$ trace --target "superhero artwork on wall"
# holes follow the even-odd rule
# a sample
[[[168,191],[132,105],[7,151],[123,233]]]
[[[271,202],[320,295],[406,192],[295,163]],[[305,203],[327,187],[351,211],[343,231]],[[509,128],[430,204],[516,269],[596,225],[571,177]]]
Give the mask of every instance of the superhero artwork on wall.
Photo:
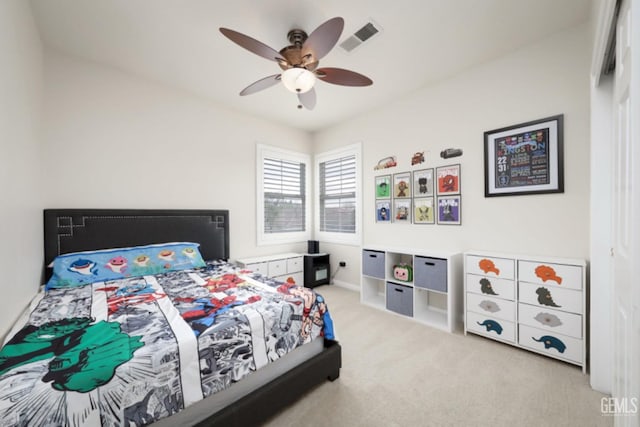
[[[449,165],[436,168],[437,190],[437,195],[445,195],[460,194],[460,164],[455,165]]]
[[[434,197],[428,197],[424,198],[414,198],[414,224],[434,224],[435,220]]]
[[[394,183],[394,187],[393,198],[412,198],[411,179],[411,173],[409,172],[394,174],[393,179]]]
[[[391,175],[384,175],[375,177],[375,195],[376,199],[389,199],[391,196]]]
[[[461,225],[461,196],[457,195],[455,196],[445,196],[439,197],[437,202],[438,206],[437,217],[438,224]]]

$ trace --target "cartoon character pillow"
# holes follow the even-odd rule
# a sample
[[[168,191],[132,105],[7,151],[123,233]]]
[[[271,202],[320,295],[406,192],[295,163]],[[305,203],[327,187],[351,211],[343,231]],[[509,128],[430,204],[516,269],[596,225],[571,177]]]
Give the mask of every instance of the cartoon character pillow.
[[[53,263],[53,275],[46,285],[46,290],[79,286],[102,281],[141,276],[195,268],[204,267],[205,263],[199,251],[199,243],[180,242],[141,246],[71,253],[58,256]]]

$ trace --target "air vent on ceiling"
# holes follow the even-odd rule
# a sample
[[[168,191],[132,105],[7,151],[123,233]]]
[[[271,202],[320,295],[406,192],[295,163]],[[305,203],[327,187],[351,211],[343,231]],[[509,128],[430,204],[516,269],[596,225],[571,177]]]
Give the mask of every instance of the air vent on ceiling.
[[[376,35],[380,33],[381,27],[376,23],[370,20],[353,34],[343,41],[339,46],[345,51],[349,53],[360,46],[365,42],[369,40]]]

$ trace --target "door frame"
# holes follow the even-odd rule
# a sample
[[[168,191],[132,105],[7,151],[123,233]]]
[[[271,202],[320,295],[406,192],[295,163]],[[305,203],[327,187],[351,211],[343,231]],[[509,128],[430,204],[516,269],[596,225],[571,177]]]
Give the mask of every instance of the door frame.
[[[610,38],[615,32],[615,24],[616,0],[601,0],[599,10],[595,16],[595,32],[591,68],[591,102],[590,197],[590,230],[589,305],[589,360],[590,382],[592,388],[603,393],[612,394],[612,359],[610,350],[613,344],[612,336],[611,307],[612,303],[611,288],[612,261],[610,256],[612,219],[609,201],[612,197],[612,186],[611,149],[613,117],[613,76],[602,74]]]

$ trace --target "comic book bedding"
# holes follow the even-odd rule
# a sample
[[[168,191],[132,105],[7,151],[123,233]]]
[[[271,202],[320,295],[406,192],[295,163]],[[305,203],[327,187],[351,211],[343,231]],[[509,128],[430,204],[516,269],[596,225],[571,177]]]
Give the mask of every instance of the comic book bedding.
[[[24,326],[20,325],[8,337],[0,353],[0,426],[60,425],[79,426],[97,425],[108,426],[145,425],[173,414],[195,402],[226,388],[254,371],[313,339],[321,337],[333,338],[331,319],[321,296],[309,289],[270,280],[237,269],[229,263],[211,262],[204,267],[47,290],[39,294],[32,304]]]

